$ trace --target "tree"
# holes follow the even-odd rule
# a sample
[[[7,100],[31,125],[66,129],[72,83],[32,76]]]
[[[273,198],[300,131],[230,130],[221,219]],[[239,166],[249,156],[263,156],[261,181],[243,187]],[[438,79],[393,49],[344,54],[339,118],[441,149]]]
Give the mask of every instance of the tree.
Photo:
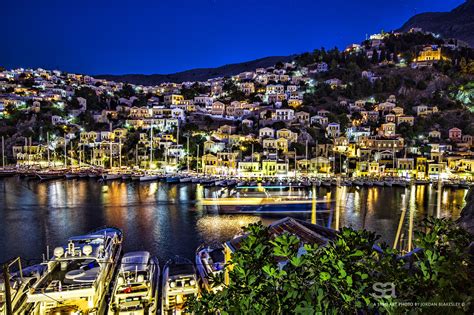
[[[227,266],[229,283],[224,285],[222,277],[217,277],[213,280],[224,286],[220,292],[203,292],[201,298],[188,300],[188,309],[199,314],[329,314],[353,314],[421,312],[426,310],[418,302],[428,303],[445,302],[463,303],[457,311],[461,313],[474,309],[470,304],[474,296],[473,276],[471,272],[472,263],[466,249],[474,237],[448,219],[427,219],[415,234],[414,245],[420,249],[401,259],[399,253],[383,243],[379,244],[375,233],[364,230],[357,231],[350,228],[342,228],[334,240],[323,246],[304,244],[294,235],[284,234],[275,237],[260,223],[252,224],[245,228],[246,236],[241,241],[239,249],[231,254],[231,260]],[[392,295],[379,296],[374,290],[374,283],[392,283],[396,290],[396,297]],[[410,302],[408,307],[403,306],[403,302]],[[400,302],[393,306],[388,302]]]

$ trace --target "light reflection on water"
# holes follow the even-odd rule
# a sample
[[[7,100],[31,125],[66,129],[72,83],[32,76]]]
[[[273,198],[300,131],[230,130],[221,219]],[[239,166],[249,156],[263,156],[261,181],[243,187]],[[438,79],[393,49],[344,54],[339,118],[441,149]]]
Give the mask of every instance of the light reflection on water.
[[[288,215],[311,221],[311,206],[305,213],[272,213],[273,210],[288,210],[288,207],[267,208],[265,214],[223,214],[218,207],[201,207],[195,202],[203,197],[215,196],[214,190],[206,189],[199,185],[184,184],[178,185],[162,183],[135,183],[113,182],[102,184],[92,180],[53,181],[49,182],[28,181],[16,178],[0,179],[0,262],[15,256],[27,258],[40,258],[47,245],[53,247],[64,243],[68,236],[80,234],[105,225],[117,226],[125,232],[125,250],[149,250],[163,261],[177,254],[192,258],[197,247],[203,243],[217,243],[230,239],[239,232],[241,226],[260,220],[267,224]],[[324,201],[317,204],[316,223],[334,228],[339,214],[340,225],[373,230],[382,235],[382,239],[390,243],[393,241],[402,208],[408,209],[404,224],[405,235],[408,227],[408,212],[413,211],[415,224],[428,215],[436,215],[437,192],[429,186],[419,186],[411,188],[376,187],[360,189],[351,187],[328,188],[317,188],[316,196]],[[465,190],[445,190],[442,194],[441,216],[457,218],[464,204]]]

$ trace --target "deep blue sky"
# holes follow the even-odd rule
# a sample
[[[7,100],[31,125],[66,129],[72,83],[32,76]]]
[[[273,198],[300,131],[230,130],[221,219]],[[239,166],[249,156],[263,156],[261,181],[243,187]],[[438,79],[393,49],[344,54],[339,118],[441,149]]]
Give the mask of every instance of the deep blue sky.
[[[211,67],[274,55],[286,55],[307,51],[321,47],[343,47],[352,42],[360,42],[367,34],[398,28],[413,14],[429,11],[448,11],[460,4],[463,0],[341,0],[324,1],[316,0],[137,0],[130,1],[76,0],[1,0],[0,5],[1,30],[0,64],[8,68],[17,67],[39,67],[91,74],[156,73],[169,73],[199,67]]]

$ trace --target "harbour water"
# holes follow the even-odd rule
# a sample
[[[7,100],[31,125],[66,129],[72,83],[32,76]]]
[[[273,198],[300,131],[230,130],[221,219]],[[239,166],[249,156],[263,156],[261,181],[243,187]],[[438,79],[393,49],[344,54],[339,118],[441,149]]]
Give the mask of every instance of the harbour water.
[[[115,181],[102,183],[92,180],[55,180],[43,182],[12,177],[0,180],[0,262],[18,256],[36,263],[45,252],[48,245],[53,248],[64,243],[68,236],[81,234],[105,225],[122,228],[125,236],[124,251],[148,250],[163,262],[175,255],[181,255],[192,259],[197,247],[203,243],[222,242],[231,238],[240,231],[240,227],[260,220],[267,224],[286,216],[292,216],[310,221],[316,217],[317,223],[335,228],[339,220],[339,226],[349,226],[369,229],[380,234],[382,240],[392,245],[403,208],[407,213],[412,211],[415,225],[428,215],[457,218],[465,203],[464,198],[468,190],[443,189],[441,196],[441,208],[437,209],[437,190],[431,186],[357,188],[353,187],[319,187],[316,191],[319,202],[316,208],[316,216],[310,208],[287,207],[283,206],[254,208],[243,207],[225,208],[200,206],[199,198],[214,196],[219,188],[207,188],[194,184],[169,184],[161,182],[140,183]],[[407,234],[409,214],[403,220],[402,236]]]

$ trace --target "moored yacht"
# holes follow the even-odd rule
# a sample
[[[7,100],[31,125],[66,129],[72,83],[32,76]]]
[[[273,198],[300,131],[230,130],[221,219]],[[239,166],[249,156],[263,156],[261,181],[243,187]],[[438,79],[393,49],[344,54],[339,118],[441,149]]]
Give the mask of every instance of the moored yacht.
[[[199,276],[201,280],[202,286],[206,290],[215,292],[223,288],[219,285],[213,283],[215,277],[216,277],[223,273],[225,264],[224,249],[222,246],[215,248],[210,247],[206,247],[200,246],[196,253],[196,268],[198,272]]]
[[[85,235],[70,237],[66,246],[54,248],[54,256],[46,263],[47,269],[45,273],[31,289],[26,302],[34,304],[30,314],[38,315],[61,314],[102,314],[106,305],[105,301],[107,292],[122,250],[122,232],[115,228],[104,228]]]
[[[159,279],[160,271],[158,259],[155,257],[151,257],[150,253],[145,251],[127,253],[123,256],[114,287],[109,307],[108,314],[156,314],[159,307],[158,293],[159,287]]]
[[[9,279],[10,295],[10,304],[13,314],[24,314],[28,312],[28,308],[32,306],[27,303],[27,295],[29,288],[35,284],[42,275],[46,269],[44,265],[36,265],[23,268],[18,268],[19,270],[8,274]],[[6,288],[6,283],[3,275],[0,275],[0,315],[8,315],[7,311]],[[21,267],[21,260],[18,258],[8,265],[9,267],[15,266],[18,261],[18,267]]]
[[[175,315],[186,314],[185,309],[185,303],[187,298],[198,295],[199,291],[197,280],[196,271],[192,262],[187,259],[177,256],[174,258],[169,260],[164,267],[162,281],[162,306],[161,304],[162,314],[171,314]]]

